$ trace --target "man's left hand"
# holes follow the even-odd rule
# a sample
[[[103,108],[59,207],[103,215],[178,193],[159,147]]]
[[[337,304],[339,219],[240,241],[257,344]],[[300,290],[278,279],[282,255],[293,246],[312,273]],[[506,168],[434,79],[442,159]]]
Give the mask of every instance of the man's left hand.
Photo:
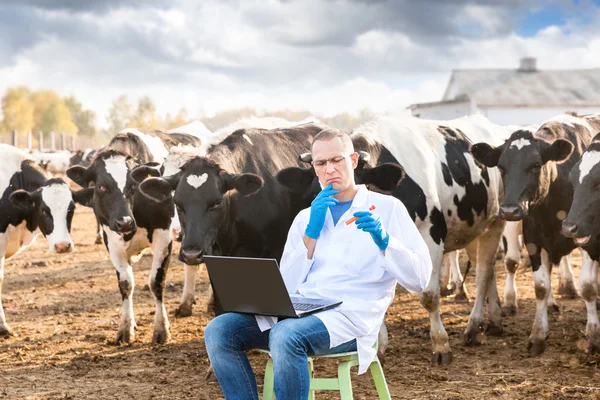
[[[375,243],[381,251],[385,251],[388,246],[389,239],[389,235],[383,227],[379,216],[368,211],[360,211],[353,214],[353,215],[359,218],[354,222],[357,224],[357,228],[369,233],[373,239]]]

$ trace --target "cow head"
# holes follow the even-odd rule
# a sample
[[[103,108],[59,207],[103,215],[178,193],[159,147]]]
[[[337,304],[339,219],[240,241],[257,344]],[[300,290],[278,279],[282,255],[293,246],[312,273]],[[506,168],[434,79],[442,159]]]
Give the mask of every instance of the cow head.
[[[108,226],[110,230],[120,234],[125,234],[135,231],[136,227],[131,206],[139,183],[131,176],[131,170],[135,164],[133,159],[122,153],[112,150],[108,150],[98,155],[89,167],[73,166],[67,170],[68,177],[84,188],[93,188],[93,192],[88,193],[89,201],[101,225]],[[156,168],[149,168],[143,171],[148,175],[155,176],[160,176],[160,171]]]
[[[163,201],[171,196],[175,190],[173,197],[183,232],[183,237],[179,259],[189,265],[196,265],[202,263],[204,254],[211,254],[217,241],[219,231],[230,225],[231,220],[235,219],[235,210],[231,205],[232,195],[231,191],[235,189],[239,196],[248,196],[254,194],[263,186],[263,179],[257,175],[248,173],[240,174],[233,174],[223,169],[211,159],[203,157],[195,157],[184,165],[177,174],[162,178],[150,178],[140,184],[140,191],[149,198],[158,201]]]
[[[68,185],[61,179],[50,179],[37,190],[30,192],[23,190],[17,190],[10,195],[9,201],[25,214],[31,216],[28,220],[28,228],[33,230],[37,227],[47,239],[50,251],[57,253],[67,253],[74,250],[74,244],[70,235],[71,224],[75,207],[74,201],[81,202],[81,196],[77,193],[72,193]]]
[[[502,176],[504,187],[504,199],[500,207],[500,216],[509,221],[515,221],[523,219],[527,213],[529,205],[541,200],[548,192],[551,181],[551,169],[554,163],[559,163],[564,161],[572,154],[573,146],[569,141],[558,139],[551,143],[534,136],[530,131],[520,130],[513,133],[509,139],[501,146],[495,147],[485,143],[478,143],[472,146],[471,153],[475,159],[488,167],[498,167]]]
[[[569,179],[574,188],[574,197],[567,218],[563,220],[562,225],[563,234],[569,238],[573,238],[576,245],[582,246],[587,244],[591,239],[600,237],[600,228],[598,219],[600,214],[600,197],[598,193],[600,190],[600,133],[586,150],[581,159],[572,168],[569,175]]]

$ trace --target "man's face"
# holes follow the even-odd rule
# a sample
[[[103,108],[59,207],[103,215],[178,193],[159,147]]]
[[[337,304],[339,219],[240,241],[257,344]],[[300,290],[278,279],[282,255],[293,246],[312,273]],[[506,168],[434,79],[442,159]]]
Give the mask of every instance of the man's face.
[[[315,142],[312,147],[312,152],[313,166],[316,174],[322,187],[332,184],[332,188],[341,192],[347,189],[354,183],[354,168],[356,168],[358,160],[358,154],[345,146],[342,140],[338,138],[334,138],[330,140],[320,140]]]

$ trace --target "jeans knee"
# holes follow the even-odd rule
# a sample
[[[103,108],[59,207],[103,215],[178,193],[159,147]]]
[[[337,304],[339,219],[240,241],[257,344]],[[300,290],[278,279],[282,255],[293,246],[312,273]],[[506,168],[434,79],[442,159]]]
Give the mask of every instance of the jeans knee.
[[[215,348],[224,342],[230,336],[229,332],[231,327],[230,322],[228,317],[227,319],[227,314],[223,314],[214,318],[209,322],[204,331],[204,335],[205,345],[207,349],[211,348]]]
[[[285,324],[278,323],[272,328],[269,337],[269,349],[272,354],[277,354],[293,352],[294,350],[298,351],[298,350],[302,351],[304,347],[302,340],[302,336],[298,331],[291,329]]]

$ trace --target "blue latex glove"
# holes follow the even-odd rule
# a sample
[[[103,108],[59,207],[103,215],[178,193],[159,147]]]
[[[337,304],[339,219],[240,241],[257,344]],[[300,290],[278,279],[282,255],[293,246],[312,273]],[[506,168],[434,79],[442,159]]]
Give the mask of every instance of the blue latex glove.
[[[380,250],[385,251],[388,246],[389,240],[389,235],[383,227],[379,216],[368,211],[360,211],[353,214],[353,215],[359,218],[354,222],[357,224],[357,228],[369,233]]]
[[[338,203],[337,199],[330,197],[338,193],[338,190],[332,189],[332,185],[330,184],[322,190],[311,203],[310,219],[307,227],[305,231],[305,235],[316,240],[320,235],[320,233],[324,225],[327,211],[330,207]]]

